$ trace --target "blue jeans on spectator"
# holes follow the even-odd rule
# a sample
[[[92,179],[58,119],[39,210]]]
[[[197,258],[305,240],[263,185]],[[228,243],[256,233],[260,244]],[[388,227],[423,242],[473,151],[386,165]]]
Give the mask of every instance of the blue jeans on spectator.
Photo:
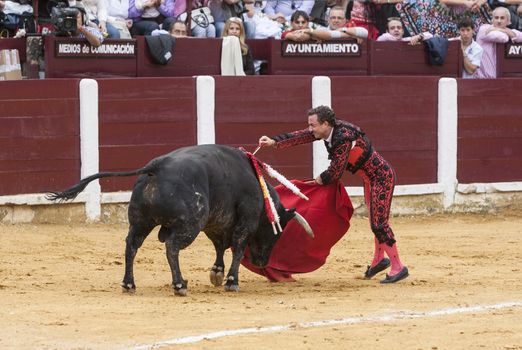
[[[106,27],[108,35],[109,38],[118,39],[120,39],[120,33],[118,29],[111,24],[107,22],[106,23]]]
[[[150,20],[146,19],[148,20],[137,20],[133,21],[133,24],[131,28],[130,27],[130,32],[133,37],[137,35],[151,35],[152,31],[159,29],[159,25],[153,20],[155,19]]]
[[[255,23],[253,22],[243,22],[245,30],[245,36],[250,39],[255,37]],[[216,37],[221,37],[225,24],[225,22],[215,22],[216,32]]]

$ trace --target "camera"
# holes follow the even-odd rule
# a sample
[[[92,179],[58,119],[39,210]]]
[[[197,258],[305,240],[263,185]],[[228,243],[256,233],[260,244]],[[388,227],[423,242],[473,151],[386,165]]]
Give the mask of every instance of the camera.
[[[67,7],[61,3],[51,9],[51,22],[53,25],[55,30],[55,34],[59,36],[69,36],[73,34],[77,31],[77,16],[79,12],[80,12],[78,8]]]

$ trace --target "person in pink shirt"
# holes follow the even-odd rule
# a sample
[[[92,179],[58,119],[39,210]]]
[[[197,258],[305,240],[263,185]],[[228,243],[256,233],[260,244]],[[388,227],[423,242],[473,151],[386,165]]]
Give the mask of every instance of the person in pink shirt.
[[[404,30],[403,25],[399,17],[389,17],[387,25],[387,32],[378,37],[376,41],[401,41],[406,42],[410,45],[416,45],[425,40],[427,40],[433,37],[429,32],[427,32],[409,37],[404,37]]]
[[[477,78],[497,78],[497,67],[496,44],[499,43],[507,43],[508,41],[517,42],[522,42],[522,32],[512,29],[507,28],[507,26],[511,20],[509,10],[503,7],[497,7],[493,12],[492,24],[485,24],[481,26],[477,35],[477,42],[484,50],[480,67],[479,68],[476,73]]]

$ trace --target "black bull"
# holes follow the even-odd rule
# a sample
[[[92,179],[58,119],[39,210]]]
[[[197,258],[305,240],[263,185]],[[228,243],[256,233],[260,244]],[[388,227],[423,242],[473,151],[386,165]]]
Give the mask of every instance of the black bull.
[[[132,292],[136,289],[133,272],[133,265],[138,249],[155,226],[161,225],[158,236],[159,240],[166,244],[166,253],[172,275],[172,284],[176,294],[187,295],[187,281],[183,279],[179,264],[179,251],[189,246],[203,230],[215,247],[216,259],[210,273],[211,282],[216,286],[221,285],[223,281],[224,262],[223,257],[225,249],[232,248],[232,262],[226,279],[225,290],[239,291],[238,269],[246,247],[250,249],[250,261],[257,266],[266,266],[273,247],[280,236],[275,234],[264,209],[264,200],[258,179],[246,154],[239,149],[220,145],[204,145],[182,148],[154,159],[141,169],[128,172],[105,172],[92,175],[82,180],[76,185],[62,192],[52,192],[47,197],[52,200],[72,200],[93,180],[105,177],[140,175],[134,187],[128,209],[129,231],[126,239],[125,262],[125,273],[122,284],[124,290]],[[282,229],[293,217],[303,226],[307,233],[313,237],[312,230],[303,218],[292,209],[288,210],[283,207],[274,188],[267,184],[279,216]]]

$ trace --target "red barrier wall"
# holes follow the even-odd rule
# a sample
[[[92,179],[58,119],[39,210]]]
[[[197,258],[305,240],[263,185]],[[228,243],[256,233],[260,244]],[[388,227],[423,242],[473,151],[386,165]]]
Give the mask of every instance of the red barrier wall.
[[[369,75],[375,76],[390,75],[423,75],[453,77],[462,77],[462,55],[460,45],[460,41],[450,41],[444,64],[441,66],[430,65],[426,48],[426,44],[412,46],[405,42],[383,42],[369,41],[369,56],[370,64]]]
[[[0,41],[0,50],[7,49],[17,49],[19,53],[20,62],[23,63],[26,61],[26,38],[2,38]]]
[[[522,126],[522,79],[499,79],[495,80],[458,80],[458,149],[457,178],[460,183],[522,181],[522,140],[521,136]]]
[[[268,77],[216,77],[215,119],[216,123],[216,143],[226,144],[243,147],[252,152],[256,149],[259,137],[263,135],[274,135],[284,132],[307,128],[307,122],[306,111],[311,107],[311,76],[296,76],[290,77],[276,76]],[[309,144],[281,150],[265,149],[259,151],[256,155],[262,160],[273,166],[288,178],[305,179],[312,177],[312,146]]]
[[[62,189],[76,183],[80,178],[79,117],[79,97],[78,80],[49,80],[23,81],[7,81],[1,82],[2,91],[0,98],[0,195],[8,195],[43,192]]]
[[[522,55],[518,55],[517,57],[508,57],[507,53],[511,46],[520,46],[520,44],[513,44],[509,43],[507,44],[497,44],[497,77],[522,77]]]
[[[195,78],[144,78],[142,79],[103,79],[98,81],[100,106],[99,114],[100,122],[100,171],[124,171],[136,169],[143,166],[153,158],[181,147],[197,144],[196,125]],[[136,177],[104,179],[100,180],[102,191],[106,192],[122,190],[132,190]]]
[[[395,169],[397,174],[397,184],[437,183],[437,112],[438,78],[434,77],[332,77],[332,106],[339,119],[344,119],[357,125],[362,128],[373,142],[375,149],[389,161]],[[355,186],[362,185],[360,178],[352,175],[345,175],[343,179],[346,186]]]
[[[221,69],[220,65],[222,40],[211,38],[184,38],[176,39],[172,51],[172,59],[167,65],[163,65],[155,63],[150,53],[144,36],[139,36],[137,39],[138,48],[137,57],[137,77],[164,77],[204,75],[217,75],[221,74]]]

